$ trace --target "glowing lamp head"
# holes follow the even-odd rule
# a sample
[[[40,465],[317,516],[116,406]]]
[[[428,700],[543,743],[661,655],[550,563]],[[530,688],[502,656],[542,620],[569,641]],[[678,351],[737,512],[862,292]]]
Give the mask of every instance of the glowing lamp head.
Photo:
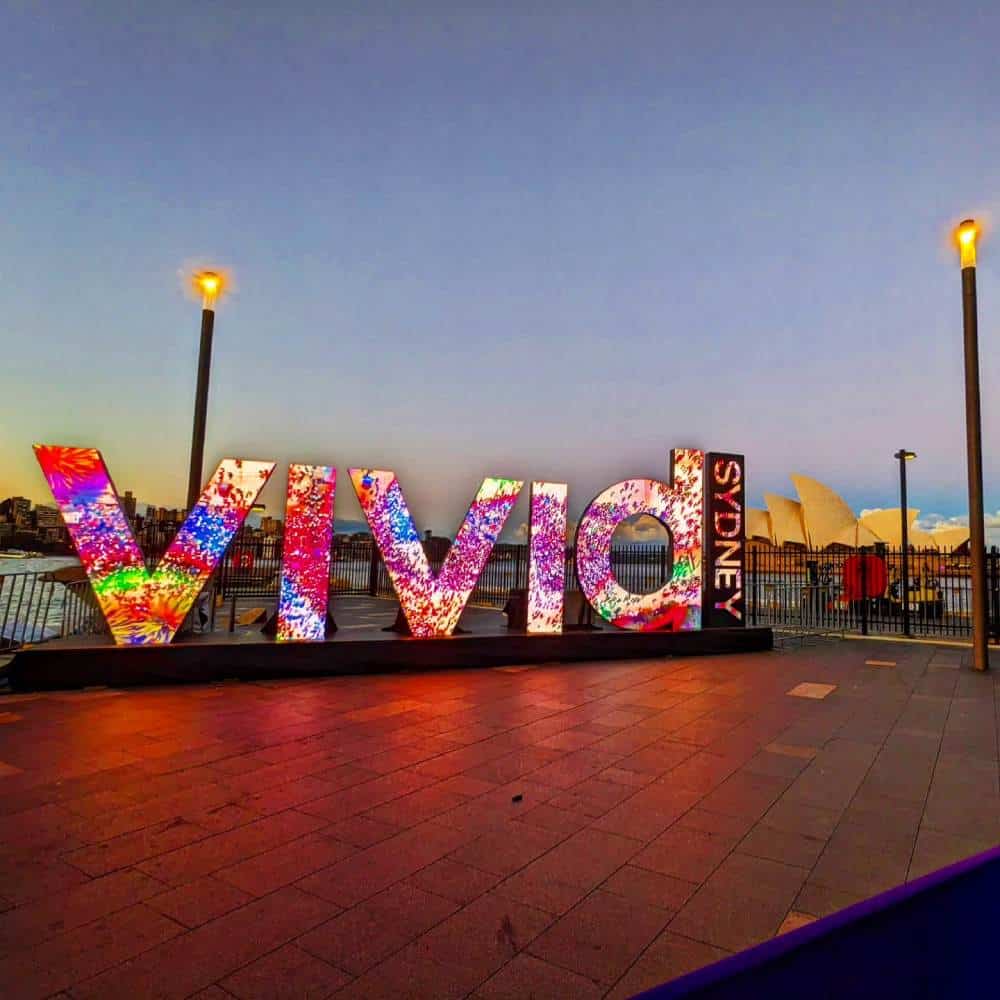
[[[956,238],[960,252],[961,268],[974,267],[976,263],[976,245],[980,232],[979,228],[975,220],[967,219],[960,223],[956,231]]]
[[[213,309],[216,302],[223,292],[225,285],[225,280],[221,272],[207,271],[199,271],[192,276],[192,281],[196,291],[201,294],[204,309]]]

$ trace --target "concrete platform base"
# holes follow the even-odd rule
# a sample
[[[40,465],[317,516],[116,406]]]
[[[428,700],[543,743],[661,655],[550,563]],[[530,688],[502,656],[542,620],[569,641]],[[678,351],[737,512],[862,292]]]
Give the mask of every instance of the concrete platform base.
[[[337,636],[323,643],[283,643],[255,640],[177,643],[166,646],[115,647],[103,644],[70,645],[54,643],[18,651],[8,670],[9,683],[17,691],[48,690],[101,685],[120,687],[147,684],[215,681],[233,677],[249,680],[269,678],[486,667],[553,662],[616,660],[682,655],[716,655],[771,650],[774,636],[768,627],[681,632],[571,631],[556,636],[510,633],[457,635],[441,639],[414,639],[395,636],[363,637]]]

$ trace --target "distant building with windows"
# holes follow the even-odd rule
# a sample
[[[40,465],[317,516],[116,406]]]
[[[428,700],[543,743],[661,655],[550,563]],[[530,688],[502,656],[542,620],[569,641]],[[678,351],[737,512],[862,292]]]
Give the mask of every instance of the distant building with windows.
[[[58,508],[40,505],[35,507],[34,512],[34,525],[37,530],[43,530],[53,528],[61,528],[63,525],[63,520]]]
[[[136,499],[131,491],[126,491],[121,501],[122,508],[129,522],[134,524],[136,519]]]
[[[30,526],[31,516],[31,501],[26,497],[14,496],[0,502],[0,516],[7,522],[17,526]]]

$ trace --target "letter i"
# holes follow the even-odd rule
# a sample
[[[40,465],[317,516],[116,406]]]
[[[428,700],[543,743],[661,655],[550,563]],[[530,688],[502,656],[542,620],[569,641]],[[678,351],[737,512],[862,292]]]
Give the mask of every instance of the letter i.
[[[332,467],[292,464],[289,468],[277,635],[278,640],[319,641],[325,639],[329,592],[329,577],[336,477],[336,469]]]
[[[565,543],[567,520],[567,484],[536,481],[531,485],[529,580],[527,627],[528,633],[561,633],[563,619],[565,571]]]

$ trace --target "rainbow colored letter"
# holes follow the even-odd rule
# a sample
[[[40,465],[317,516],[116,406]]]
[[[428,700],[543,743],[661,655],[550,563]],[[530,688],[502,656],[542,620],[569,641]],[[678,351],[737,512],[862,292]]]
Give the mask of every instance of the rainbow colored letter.
[[[504,524],[520,493],[523,483],[515,480],[486,478],[483,482],[437,575],[431,569],[396,476],[391,470],[349,469],[350,475],[361,506],[384,561],[412,634],[419,637],[446,636],[452,633]]]
[[[576,535],[577,569],[581,590],[596,612],[618,627],[636,630],[683,630],[699,628],[701,623],[703,503],[703,451],[683,449],[671,454],[672,486],[652,479],[625,480],[606,489],[590,504],[580,521]],[[625,519],[638,514],[648,514],[660,520],[670,532],[673,557],[672,577],[661,589],[649,594],[633,594],[622,588],[613,575],[610,556],[611,539],[617,526]]]
[[[41,445],[35,445],[35,453],[83,565],[116,644],[169,644],[273,471],[275,463],[227,459],[223,460],[153,573],[149,572],[126,518],[100,452],[96,449]]]
[[[567,484],[536,481],[532,483],[530,503],[530,539],[527,629],[528,633],[560,633],[562,629],[564,602],[565,542],[567,519]]]
[[[328,466],[293,464],[289,466],[277,634],[278,640],[319,641],[325,639],[329,592],[329,573],[336,479],[336,469]]]

